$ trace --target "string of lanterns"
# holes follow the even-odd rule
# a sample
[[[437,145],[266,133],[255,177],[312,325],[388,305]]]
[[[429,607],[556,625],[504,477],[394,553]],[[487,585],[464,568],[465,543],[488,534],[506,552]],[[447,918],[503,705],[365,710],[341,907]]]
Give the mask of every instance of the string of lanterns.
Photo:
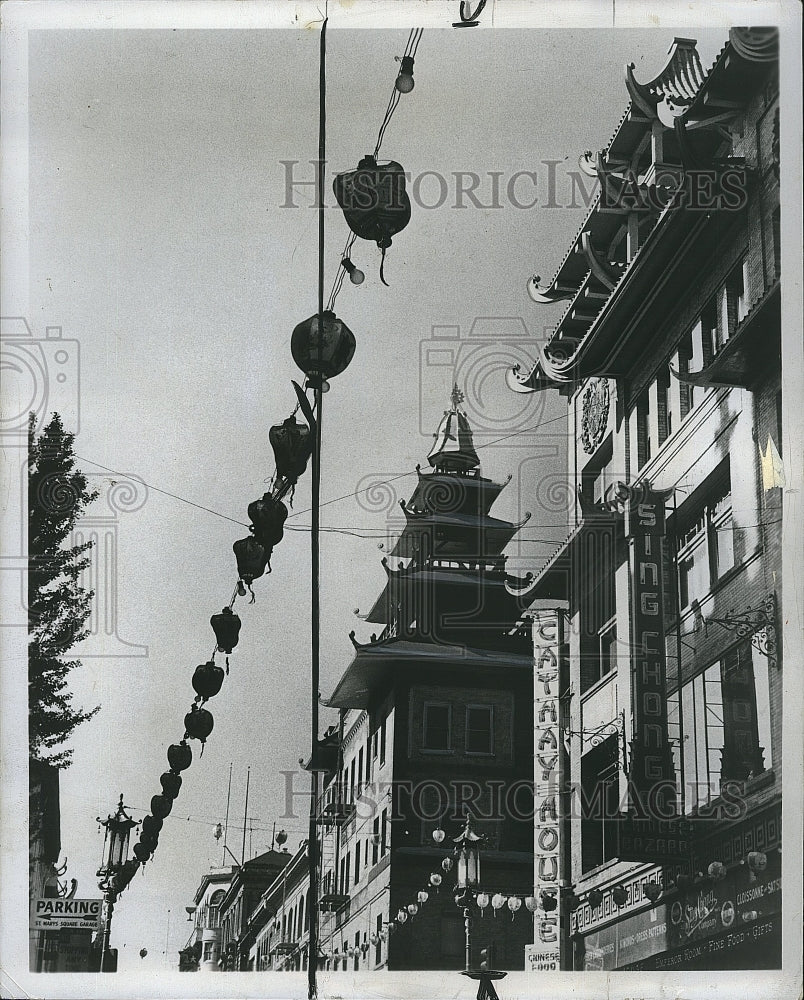
[[[382,253],[380,275],[382,282],[385,253],[393,236],[405,228],[411,217],[411,205],[405,190],[404,170],[395,160],[382,165],[375,160],[400,96],[413,90],[413,64],[423,29],[414,29],[410,34],[372,157],[363,157],[356,170],[337,175],[332,186],[350,230],[327,307],[320,318],[317,313],[298,324],[292,332],[290,349],[294,361],[307,377],[303,389],[293,381],[297,402],[292,414],[269,430],[269,442],[274,453],[275,470],[265,494],[247,506],[251,533],[232,544],[239,578],[227,606],[209,619],[216,639],[210,658],[195,668],[191,683],[196,696],[184,718],[184,736],[167,748],[168,769],[160,776],[161,791],[150,799],[150,812],[142,819],[131,862],[116,876],[118,892],[124,890],[138,869],[150,860],[157,847],[164,820],[168,817],[182,786],[182,773],[192,765],[193,753],[189,739],[201,743],[201,755],[214,727],[214,716],[204,705],[219,693],[229,672],[229,658],[239,641],[242,622],[234,610],[235,601],[249,593],[254,604],[253,582],[271,571],[271,558],[275,547],[282,541],[288,512],[284,499],[292,506],[296,484],[307,468],[314,447],[316,415],[307,394],[309,390],[328,391],[328,380],[343,372],[351,361],[357,344],[353,333],[331,310],[346,274],[356,286],[366,277],[348,258],[357,237],[376,242]],[[216,662],[217,653],[225,655],[225,669]],[[300,409],[307,424],[295,420]]]

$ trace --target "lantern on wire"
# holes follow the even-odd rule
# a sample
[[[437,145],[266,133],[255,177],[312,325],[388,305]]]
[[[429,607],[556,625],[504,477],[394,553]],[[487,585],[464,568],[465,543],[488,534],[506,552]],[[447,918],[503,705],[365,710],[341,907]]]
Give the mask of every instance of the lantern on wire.
[[[254,580],[262,576],[269,562],[269,556],[262,545],[254,536],[250,535],[233,543],[233,549],[237,562],[239,582],[248,588],[252,596],[250,603],[254,603],[254,593],[251,586]]]
[[[484,892],[479,892],[476,898],[476,903],[481,912],[481,916],[484,916],[485,910],[488,906],[490,901],[489,895]]]
[[[182,783],[182,779],[180,775],[170,771],[166,771],[160,777],[160,783],[162,787],[164,795],[171,800],[175,800],[179,793]]]
[[[376,947],[380,940],[379,936],[376,932],[372,932],[370,939],[372,945]]]
[[[722,862],[718,861],[714,861],[709,864],[707,871],[709,877],[712,881],[717,882],[723,879],[726,874],[726,869]]]
[[[167,758],[172,771],[179,772],[188,768],[192,762],[192,751],[185,739],[179,743],[170,745],[167,752]]]
[[[152,797],[150,804],[150,811],[156,817],[162,819],[166,818],[170,813],[172,808],[173,800],[162,794],[157,794]]]
[[[431,885],[435,888],[437,893],[438,893],[440,886],[442,883],[442,876],[437,873],[431,873],[429,880]]]
[[[358,285],[362,284],[365,279],[365,275],[363,271],[356,266],[349,257],[344,257],[341,261],[341,265],[349,276],[351,284]]]
[[[508,907],[511,913],[511,919],[513,920],[517,911],[521,908],[522,901],[519,897],[515,896],[510,896],[507,901]]]
[[[587,900],[590,906],[593,910],[601,905],[603,898],[603,893],[598,889],[592,889],[587,896]]]
[[[628,897],[627,889],[621,885],[613,887],[612,894],[612,898],[615,904],[620,907],[626,904]]]
[[[329,388],[328,380],[343,372],[349,365],[354,355],[356,344],[354,333],[330,310],[325,310],[322,314],[323,323],[319,324],[319,317],[317,313],[297,325],[291,335],[291,352],[294,362],[305,373],[309,387],[327,392]]]
[[[768,860],[766,852],[756,851],[752,851],[748,853],[746,860],[749,870],[749,881],[753,883],[757,881],[757,875],[765,871],[767,867]]]
[[[402,908],[400,908],[397,914],[397,919],[396,917],[398,923],[403,924],[408,920],[408,914],[406,910]]]
[[[424,890],[420,890],[417,895],[418,903],[423,904],[427,902],[429,898],[429,893]]]
[[[404,168],[396,160],[379,164],[373,155],[367,155],[361,159],[356,169],[339,174],[334,178],[333,187],[336,198],[351,231],[360,238],[376,243],[382,254],[380,278],[384,285],[384,262],[386,250],[391,246],[393,236],[402,231],[411,219],[411,203],[406,191]]]
[[[241,627],[241,621],[238,615],[233,612],[232,608],[227,606],[219,613],[211,616],[210,621],[216,639],[217,649],[226,654],[226,665],[228,674],[228,656],[237,645],[239,641],[239,635]]]
[[[156,845],[155,842],[150,843],[142,839],[142,836],[139,841],[134,845],[133,850],[134,855],[141,864],[145,864],[151,856]]]
[[[400,68],[395,83],[395,87],[398,92],[404,94],[410,93],[414,89],[415,83],[413,75],[414,65],[414,57],[408,55],[401,57]]]
[[[658,900],[662,893],[662,887],[660,883],[656,881],[648,881],[643,887],[644,894],[652,904],[655,904]]]
[[[274,546],[282,540],[284,532],[284,524],[288,514],[288,510],[284,503],[266,492],[261,498],[249,504],[247,510],[248,516],[252,523],[255,537],[265,551],[268,571],[271,572],[270,557]]]
[[[201,755],[202,755],[206,740],[212,731],[214,724],[214,720],[212,714],[207,710],[199,707],[193,704],[189,713],[185,714],[184,721],[186,735],[194,739],[198,739],[202,745]]]
[[[451,857],[446,857],[441,861],[441,866],[444,872],[449,873],[452,869],[453,865],[453,861]]]
[[[533,913],[537,910],[538,906],[538,902],[535,896],[530,895],[530,896],[525,897],[524,902],[526,908],[529,912]]]
[[[198,696],[198,700],[204,702],[218,694],[222,686],[224,678],[224,671],[213,659],[197,666],[192,677],[192,685]]]
[[[491,900],[491,903],[495,918],[498,910],[502,908],[506,904],[506,899],[503,895],[499,893],[495,893]]]
[[[158,838],[159,833],[163,825],[163,818],[152,815],[147,815],[142,819],[141,829],[142,833],[148,837]]]
[[[432,832],[432,838],[435,844],[440,845],[444,840],[446,835],[444,830],[440,826]]]
[[[418,904],[412,903],[407,905],[407,910],[411,917],[415,916],[418,912],[419,908]]]
[[[310,427],[296,422],[295,416],[291,415],[280,424],[272,426],[269,431],[269,441],[274,453],[277,477],[281,478],[294,485],[306,469],[313,447],[313,438]]]
[[[554,893],[543,891],[540,894],[541,907],[546,912],[551,912],[557,909],[557,899]]]
[[[147,956],[148,952],[146,948],[141,948],[139,952],[139,956],[142,960],[143,959]]]

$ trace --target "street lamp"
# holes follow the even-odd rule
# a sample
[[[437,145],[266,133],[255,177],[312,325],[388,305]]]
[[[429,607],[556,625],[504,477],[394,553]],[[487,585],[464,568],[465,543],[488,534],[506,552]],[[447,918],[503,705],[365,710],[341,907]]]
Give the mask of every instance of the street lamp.
[[[117,971],[108,960],[111,924],[114,907],[119,895],[132,879],[139,862],[127,859],[131,829],[139,824],[126,813],[121,793],[116,812],[103,821],[97,816],[97,822],[106,830],[101,865],[97,872],[99,889],[103,892],[104,905],[100,963],[100,972]]]
[[[478,970],[473,969],[471,956],[472,904],[479,902],[479,896],[488,896],[480,891],[480,851],[485,842],[485,837],[474,830],[472,826],[471,815],[467,813],[464,828],[457,837],[453,838],[456,870],[455,903],[463,910],[465,933],[465,969],[462,974],[471,979],[479,981],[478,997],[482,1000],[498,1000],[492,981],[504,978],[507,973],[487,968],[490,963],[484,958]],[[490,951],[485,948],[486,957]]]

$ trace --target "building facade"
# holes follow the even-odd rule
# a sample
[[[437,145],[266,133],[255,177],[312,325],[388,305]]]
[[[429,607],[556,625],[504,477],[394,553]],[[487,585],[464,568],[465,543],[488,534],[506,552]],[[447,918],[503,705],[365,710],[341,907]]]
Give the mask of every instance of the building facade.
[[[537,575],[527,593],[556,609],[535,632],[539,700],[539,658],[550,653],[567,680],[560,716],[566,767],[555,788],[560,808],[557,910],[536,913],[534,964],[580,970],[773,968],[781,965],[781,708],[783,668],[775,634],[781,618],[782,424],[781,414],[778,39],[775,29],[732,29],[712,68],[704,72],[693,40],[676,38],[663,71],[646,84],[625,73],[630,101],[606,148],[583,162],[599,184],[597,196],[550,284],[529,283],[535,302],[568,304],[532,370],[512,372],[508,383],[519,392],[558,391],[567,399],[570,434],[568,477],[574,492],[567,539]],[[540,850],[537,835],[536,871],[550,852]]]
[[[462,969],[466,960],[464,917],[454,900],[453,844],[468,812],[484,840],[481,888],[496,903],[518,893],[506,920],[480,919],[483,910],[475,908],[471,959],[476,965],[480,948],[496,944],[496,963],[503,968],[521,968],[524,943],[531,940],[532,924],[525,911],[513,920],[523,898],[532,894],[532,659],[516,593],[525,583],[507,575],[502,551],[521,526],[492,517],[489,510],[504,486],[483,477],[457,386],[428,458],[432,471],[421,471],[411,499],[402,505],[404,525],[389,554],[402,560],[394,567],[385,558],[386,586],[364,620],[384,627],[363,644],[352,635],[356,653],[327,703],[341,712],[336,755],[319,801],[318,822],[321,830],[320,947],[326,969]]]
[[[219,963],[222,957],[220,936],[221,918],[221,904],[232,881],[234,869],[230,868],[216,869],[204,875],[194,896],[192,906],[193,927],[185,947],[180,953],[180,962],[185,955],[183,969],[188,972],[191,967],[203,971],[219,971]]]

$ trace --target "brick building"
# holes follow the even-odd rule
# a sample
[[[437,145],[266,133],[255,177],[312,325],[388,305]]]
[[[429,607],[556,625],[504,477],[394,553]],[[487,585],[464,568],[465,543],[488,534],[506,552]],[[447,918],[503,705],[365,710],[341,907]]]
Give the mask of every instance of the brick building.
[[[527,588],[530,599],[555,603],[564,633],[561,644],[536,636],[536,654],[557,655],[566,683],[561,713],[566,762],[559,789],[561,846],[553,880],[537,879],[560,900],[556,913],[536,912],[537,961],[573,969],[779,968],[781,957],[780,886],[782,661],[775,634],[781,616],[782,424],[781,414],[778,39],[776,30],[734,28],[712,67],[704,72],[693,39],[676,38],[663,71],[644,84],[625,71],[630,102],[605,149],[583,162],[599,183],[598,195],[550,283],[530,282],[530,295],[538,303],[569,302],[532,370],[511,373],[508,384],[519,392],[556,390],[567,398],[571,432],[568,477],[575,490],[567,539]]]

